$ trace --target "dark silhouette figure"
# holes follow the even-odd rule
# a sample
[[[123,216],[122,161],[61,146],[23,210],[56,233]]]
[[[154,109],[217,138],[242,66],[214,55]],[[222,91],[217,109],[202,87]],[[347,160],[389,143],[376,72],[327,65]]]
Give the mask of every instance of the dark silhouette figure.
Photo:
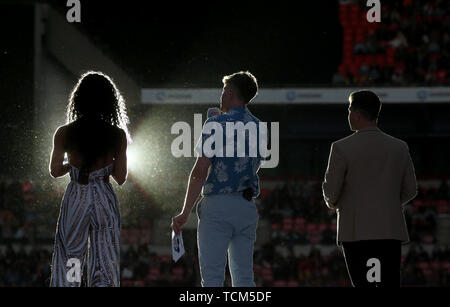
[[[71,181],[67,187],[62,203],[56,231],[50,286],[80,286],[87,250],[87,286],[120,286],[120,264],[119,253],[120,223],[119,202],[109,181],[110,174],[120,186],[127,180],[127,165],[126,148],[131,139],[127,129],[128,119],[123,98],[113,81],[101,72],[89,72],[82,75],[71,94],[67,108],[67,124],[58,128],[54,135],[53,149],[50,165],[50,174],[55,178],[63,176],[69,172]],[[64,153],[67,153],[68,163],[64,164]]]
[[[351,93],[349,97],[348,120],[350,129],[356,133],[332,143],[327,168],[322,186],[324,199],[328,208],[337,210],[338,224],[337,243],[342,246],[347,267],[352,283],[356,287],[399,287],[401,283],[400,279],[401,259],[401,244],[410,241],[403,211],[403,207],[417,195],[417,184],[414,167],[407,143],[383,132],[377,126],[381,103],[377,95],[370,91],[364,90]]]

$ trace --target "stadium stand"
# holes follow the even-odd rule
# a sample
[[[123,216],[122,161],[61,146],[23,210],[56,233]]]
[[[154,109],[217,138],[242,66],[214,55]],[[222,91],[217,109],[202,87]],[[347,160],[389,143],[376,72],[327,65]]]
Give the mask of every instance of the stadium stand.
[[[428,1],[395,0],[391,1],[383,1],[381,13],[382,23],[369,23],[366,19],[366,1],[341,1],[339,8],[339,19],[342,26],[343,35],[342,50],[342,62],[333,78],[333,85],[385,85],[389,86],[412,85],[446,85],[450,83],[449,77],[450,65],[450,17],[446,13],[450,9],[448,1]]]
[[[335,214],[324,205],[319,182],[299,182],[281,183],[275,188],[263,191],[264,198],[258,201],[258,209],[261,215],[260,227],[268,227],[271,234],[269,240],[260,240],[255,249],[255,279],[258,286],[350,286],[342,254],[335,244],[336,227]],[[55,225],[63,190],[49,192],[38,184],[27,181],[20,182],[2,180],[0,186],[0,286],[45,286],[49,283],[50,264]],[[450,248],[437,239],[440,217],[449,215],[450,209],[450,193],[448,182],[443,180],[439,186],[429,187],[428,182],[421,182],[418,197],[404,208],[412,242],[404,247],[403,264],[403,284],[407,286],[428,285],[448,285],[450,273]],[[178,262],[174,264],[170,254],[152,251],[152,216],[129,223],[123,227],[121,235],[122,252],[121,259],[122,286],[199,286],[198,261],[195,254],[187,254]],[[230,277],[227,271],[226,285],[230,285]]]

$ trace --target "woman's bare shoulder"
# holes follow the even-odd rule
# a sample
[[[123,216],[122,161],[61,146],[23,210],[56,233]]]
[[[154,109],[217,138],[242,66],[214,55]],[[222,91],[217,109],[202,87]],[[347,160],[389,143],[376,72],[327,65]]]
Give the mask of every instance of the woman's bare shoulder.
[[[70,124],[65,124],[67,125],[62,125],[56,128],[54,135],[57,136],[65,136],[67,132],[67,128],[68,129]]]
[[[126,138],[126,133],[124,129],[119,127],[115,127],[116,130],[120,139],[121,140],[127,139]]]

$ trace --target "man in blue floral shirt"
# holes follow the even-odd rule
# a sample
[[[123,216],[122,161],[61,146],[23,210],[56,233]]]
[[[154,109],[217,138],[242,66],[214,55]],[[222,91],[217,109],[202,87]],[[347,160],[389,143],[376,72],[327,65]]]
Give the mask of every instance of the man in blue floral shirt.
[[[221,100],[221,115],[209,118],[204,125],[201,137],[196,147],[196,151],[199,155],[190,176],[187,192],[182,212],[172,219],[172,229],[178,234],[186,221],[198,196],[202,192],[203,198],[197,206],[198,222],[197,238],[202,286],[218,287],[223,286],[228,251],[229,265],[233,286],[244,287],[255,286],[253,272],[253,251],[259,217],[253,198],[259,195],[259,181],[257,173],[264,155],[261,151],[267,144],[267,129],[247,108],[247,104],[257,95],[258,89],[257,79],[250,73],[242,71],[222,78],[224,85]]]
[[[261,157],[258,153],[259,120],[251,114],[247,108],[242,106],[237,106],[225,113],[208,119],[205,123],[205,127],[202,136],[195,149],[198,154],[207,156],[211,161],[211,171],[203,187],[202,196],[217,194],[237,192],[252,188],[252,197],[257,197],[259,193],[259,182],[257,172],[261,162]],[[221,150],[211,150],[210,155],[207,146],[207,141],[210,136],[214,138],[219,131],[215,131],[220,129],[223,134],[222,139],[224,143],[228,141],[232,142],[233,150],[229,156],[227,156],[226,147]],[[236,135],[240,133],[242,136],[246,137],[242,139],[245,146],[245,156],[239,158],[237,147],[238,139]],[[239,131],[233,131],[228,138],[227,131],[227,125],[231,126],[244,128]],[[205,132],[209,124],[213,133]],[[215,149],[221,148],[217,144],[213,144]],[[253,144],[253,156],[250,150],[251,144]],[[221,129],[212,123],[221,125]],[[241,125],[235,123],[243,123]]]

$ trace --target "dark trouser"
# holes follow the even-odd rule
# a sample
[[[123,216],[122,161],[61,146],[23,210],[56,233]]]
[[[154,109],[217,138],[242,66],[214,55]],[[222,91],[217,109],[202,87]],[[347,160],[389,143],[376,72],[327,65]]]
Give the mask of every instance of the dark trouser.
[[[354,287],[400,287],[401,242],[398,240],[366,240],[364,241],[342,242],[343,251],[349,275],[352,283]]]

